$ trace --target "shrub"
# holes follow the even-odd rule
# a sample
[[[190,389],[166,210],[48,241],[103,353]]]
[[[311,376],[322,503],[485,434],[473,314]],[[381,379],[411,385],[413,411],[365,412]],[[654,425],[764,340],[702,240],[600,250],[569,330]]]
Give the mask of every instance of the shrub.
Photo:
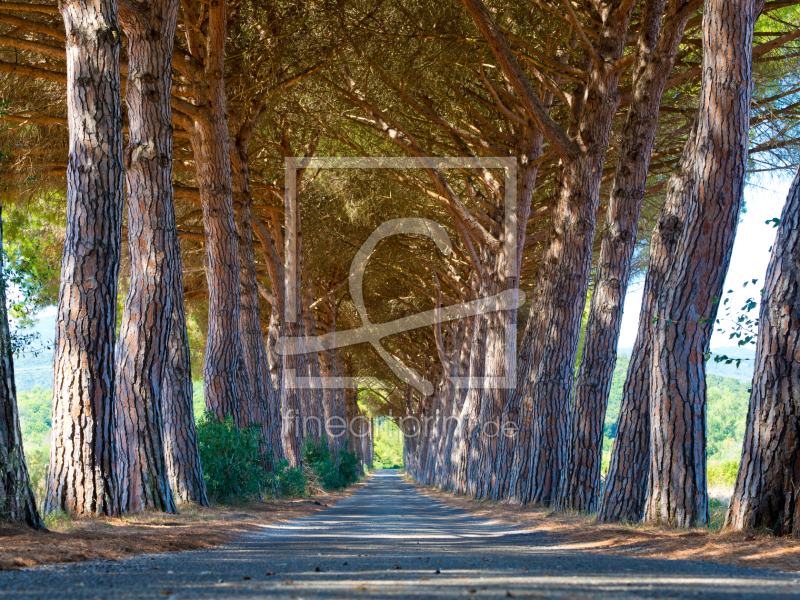
[[[339,452],[338,457],[340,479],[343,487],[350,485],[357,482],[361,474],[358,469],[359,459],[355,452],[354,452],[346,448]]]
[[[49,446],[33,446],[25,448],[25,457],[32,489],[38,506],[42,507],[45,499],[46,491],[46,483],[49,466]]]
[[[708,486],[717,486],[729,488],[734,487],[739,465],[739,460],[727,460],[719,462],[709,462],[707,466],[708,482]]]
[[[306,495],[307,481],[306,476],[301,468],[294,467],[290,467],[287,460],[283,459],[276,462],[274,471],[267,473],[266,481],[269,489],[271,489],[273,497],[301,497]]]
[[[307,438],[304,442],[302,450],[304,464],[309,482],[325,490],[341,489],[357,481],[359,476],[358,471],[358,456],[347,448],[340,450],[336,456],[331,451],[326,438],[317,439]]]
[[[264,469],[260,450],[261,436],[260,428],[255,424],[241,429],[234,425],[232,417],[228,416],[225,420],[219,420],[208,410],[197,424],[198,441],[201,461],[208,493],[213,500],[220,502],[258,497],[266,481],[266,474]]]

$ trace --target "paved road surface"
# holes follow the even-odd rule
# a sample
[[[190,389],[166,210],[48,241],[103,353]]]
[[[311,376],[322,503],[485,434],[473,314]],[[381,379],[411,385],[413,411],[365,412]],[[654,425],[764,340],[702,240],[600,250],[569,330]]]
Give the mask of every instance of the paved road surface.
[[[800,596],[800,575],[696,562],[608,556],[559,548],[557,539],[542,533],[530,533],[489,523],[420,495],[391,469],[375,473],[367,487],[326,511],[282,525],[270,526],[227,546],[199,551],[143,556],[132,559],[40,567],[23,571],[0,573],[0,600],[15,598],[57,600],[63,598],[109,599],[156,598],[298,598],[377,598],[386,599],[415,598],[639,598],[784,598]]]

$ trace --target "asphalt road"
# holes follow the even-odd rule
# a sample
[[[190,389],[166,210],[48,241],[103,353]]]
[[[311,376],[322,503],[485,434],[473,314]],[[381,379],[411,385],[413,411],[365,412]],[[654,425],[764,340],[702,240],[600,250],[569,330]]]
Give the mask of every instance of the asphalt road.
[[[368,486],[326,511],[282,525],[269,526],[230,545],[206,550],[145,556],[125,560],[56,565],[0,574],[0,600],[14,598],[58,600],[64,598],[106,599],[159,598],[347,598],[433,598],[684,598],[784,598],[800,596],[800,573],[785,573],[698,562],[610,556],[561,548],[556,537],[495,525],[421,495],[391,470],[375,472]]]

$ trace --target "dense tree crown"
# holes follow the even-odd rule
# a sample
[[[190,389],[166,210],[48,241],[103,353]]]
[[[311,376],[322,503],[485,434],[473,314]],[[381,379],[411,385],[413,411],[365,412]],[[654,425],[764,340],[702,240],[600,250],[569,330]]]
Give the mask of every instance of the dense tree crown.
[[[352,451],[368,466],[373,456],[373,417],[391,420],[404,434],[403,461],[414,479],[475,497],[596,512],[601,520],[650,521],[688,527],[708,522],[705,363],[749,173],[796,169],[799,155],[800,2],[776,0],[433,0],[315,0],[204,2],[192,0],[65,0],[56,4],[0,2],[0,141],[3,151],[3,200],[13,224],[7,259],[37,307],[58,302],[49,475],[44,511],[115,515],[150,508],[173,513],[184,502],[208,503],[192,401],[202,386],[208,430],[252,432],[262,470],[302,468],[314,447],[338,465]],[[742,471],[728,521],[737,527],[782,522],[781,531],[794,532],[794,474],[800,446],[770,440],[770,432],[789,432],[798,389],[779,387],[796,374],[781,362],[771,337],[794,340],[799,320],[777,316],[800,311],[787,266],[797,242],[782,222],[762,302],[754,383]],[[628,282],[644,275],[645,289],[638,335],[614,409],[613,449],[608,447],[607,414]],[[360,248],[382,223],[413,218],[428,228],[382,237],[364,261]],[[369,323],[390,333],[372,344],[351,342]],[[15,437],[16,400],[4,400]],[[328,157],[363,157],[361,164],[315,160]],[[304,352],[293,351],[299,338],[315,339]],[[391,328],[418,317],[424,326]],[[603,453],[611,462],[601,484]]]

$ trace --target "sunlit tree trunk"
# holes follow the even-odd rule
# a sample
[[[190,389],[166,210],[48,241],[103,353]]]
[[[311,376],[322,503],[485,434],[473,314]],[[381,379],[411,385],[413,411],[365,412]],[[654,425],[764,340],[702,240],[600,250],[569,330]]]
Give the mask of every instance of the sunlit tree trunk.
[[[0,521],[24,524],[36,528],[45,527],[38,513],[24,456],[15,385],[12,343],[8,319],[3,253],[2,207],[0,205]]]
[[[570,422],[569,456],[562,475],[557,508],[593,512],[597,508],[600,480],[604,420],[615,363],[624,302],[638,230],[638,223],[641,212],[663,90],[673,66],[687,21],[699,4],[699,0],[670,0],[666,21],[659,37],[666,0],[651,0],[645,3],[641,19],[630,106],[621,135],[621,145],[604,226],[583,350],[574,392]]]
[[[283,451],[281,433],[282,422],[281,407],[283,394],[282,381],[282,359],[275,350],[279,337],[284,334],[283,319],[285,308],[285,277],[284,266],[272,236],[267,228],[257,217],[253,217],[252,222],[253,229],[259,241],[262,253],[267,266],[271,289],[271,309],[265,350],[272,388],[271,394],[267,396],[270,401],[270,434],[275,459],[283,458]]]
[[[800,410],[800,170],[794,180],[782,213],[778,232],[767,271],[761,302],[754,377],[742,456],[735,487],[727,515],[726,526],[738,529],[763,527],[779,535],[800,535],[800,424],[799,420]]]
[[[112,0],[89,3],[68,0],[59,4],[67,35],[67,111],[69,130],[69,157],[67,171],[67,217],[55,335],[52,435],[45,513],[59,510],[80,514],[114,515],[119,513],[118,493],[114,471],[117,460],[114,442],[114,349],[123,198],[123,149],[119,62],[120,44],[117,2]]]
[[[196,427],[193,411],[193,388],[189,342],[183,298],[183,288],[182,271],[177,270],[173,279],[174,308],[172,314],[172,325],[161,400],[164,438],[164,450],[170,484],[177,503],[194,503],[204,506],[209,504],[200,460]],[[180,265],[180,242],[176,236],[174,240],[176,257]]]
[[[243,363],[247,372],[250,394],[250,417],[254,423],[260,426],[263,438],[262,450],[265,457],[275,455],[273,428],[277,425],[274,421],[278,399],[277,393],[272,384],[263,332],[261,326],[261,316],[253,237],[252,194],[249,177],[248,150],[254,116],[248,114],[236,137],[232,155],[232,169],[237,232],[239,237],[239,273],[242,307],[239,323],[243,354]]]
[[[661,522],[683,527],[707,524],[709,515],[706,464],[706,382],[705,359],[729,262],[742,203],[747,158],[752,82],[752,45],[756,13],[755,0],[706,0],[703,18],[703,67],[699,109],[678,170],[692,172],[690,188],[671,186],[668,193],[684,197],[685,224],[659,298],[653,331],[650,398],[651,422],[650,474],[644,521],[651,523]]]
[[[637,334],[623,389],[620,412],[608,472],[598,513],[599,521],[619,521],[638,522],[642,517],[647,490],[650,450],[650,367],[652,347],[652,320],[655,314],[655,306],[680,235],[685,225],[683,208],[677,195],[672,195],[667,198],[651,238],[649,259]],[[688,173],[680,173],[673,178],[677,185],[688,184]],[[678,184],[678,176],[683,182]]]
[[[508,484],[509,496],[519,490],[522,501],[549,503],[555,499],[559,477],[566,459],[568,412],[574,378],[576,357],[593,253],[594,232],[602,173],[612,123],[618,104],[618,86],[621,72],[616,62],[623,56],[633,4],[619,0],[602,5],[599,16],[600,38],[592,43],[584,41],[585,51],[591,56],[588,83],[575,98],[572,109],[572,127],[566,133],[546,115],[546,109],[532,88],[492,15],[480,0],[461,0],[484,36],[527,111],[561,159],[549,240],[539,271],[526,341],[537,349],[522,349],[517,371],[522,375],[515,393],[521,396],[516,402],[531,409],[519,417],[526,431],[518,438]]]
[[[239,245],[233,206],[230,142],[225,81],[225,66],[227,27],[227,2],[209,4],[207,24],[202,31],[187,25],[187,44],[190,52],[200,65],[192,72],[193,108],[189,110],[191,123],[189,135],[195,159],[202,207],[205,239],[205,268],[209,294],[208,325],[203,374],[204,395],[207,408],[220,420],[231,415],[238,426],[251,420],[249,380],[244,362],[240,328],[241,307]],[[193,13],[194,7],[186,6],[186,21],[201,17]]]
[[[124,306],[117,349],[116,398],[116,432],[118,448],[120,499],[122,512],[135,512],[145,508],[176,513],[164,451],[162,404],[162,388],[169,351],[175,299],[174,279],[180,267],[172,189],[172,126],[170,100],[172,77],[172,54],[179,4],[177,0],[158,0],[144,7],[125,0],[120,0],[120,20],[128,39],[128,71],[126,95],[130,136],[126,156],[126,179],[128,214],[128,245],[131,265],[129,290]]]
[[[453,387],[449,392],[449,408],[444,413],[445,421],[443,427],[443,440],[436,466],[436,485],[444,489],[452,489],[453,483],[453,465],[452,460],[455,435],[465,396],[465,390]],[[459,328],[458,341],[451,366],[451,372],[453,377],[466,377],[468,373],[472,335],[473,317],[463,320],[463,325]]]

